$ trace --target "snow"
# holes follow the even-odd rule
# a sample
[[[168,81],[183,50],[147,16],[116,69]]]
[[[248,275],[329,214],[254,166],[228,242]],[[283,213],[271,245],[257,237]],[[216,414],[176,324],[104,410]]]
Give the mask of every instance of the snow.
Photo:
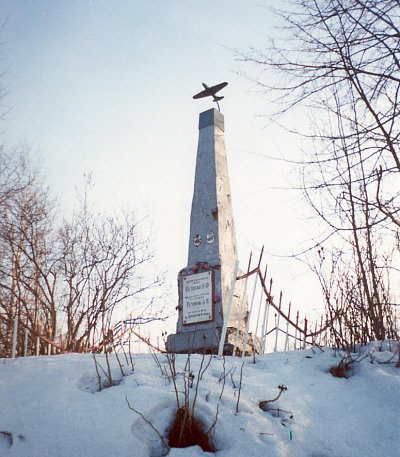
[[[225,357],[225,373],[234,368],[233,375],[228,374],[221,400],[223,361],[214,355],[199,384],[195,413],[208,429],[212,424],[219,404],[218,419],[214,429],[214,441],[218,457],[243,456],[345,457],[372,456],[398,457],[400,453],[400,369],[395,367],[395,359],[386,364],[396,349],[396,345],[373,343],[362,349],[367,357],[355,364],[352,377],[335,379],[329,372],[329,368],[339,363],[340,356],[331,349],[280,352],[258,356],[255,364],[252,357],[241,358]],[[163,456],[165,450],[158,435],[138,414],[128,408],[126,400],[146,417],[165,438],[176,408],[176,399],[173,382],[165,376],[168,366],[165,355],[157,354],[162,371],[150,354],[132,355],[135,370],[130,373],[124,359],[124,378],[113,355],[112,368],[116,385],[97,392],[98,381],[92,355],[67,354],[63,355],[0,360],[0,455],[7,457],[149,457]],[[259,401],[275,399],[282,383],[288,388],[272,406],[289,412],[280,412],[278,418],[258,407]],[[187,355],[178,355],[176,360],[177,382],[181,402],[183,397],[183,376]],[[199,446],[183,449],[171,448],[170,457],[196,457],[205,455]],[[193,401],[202,355],[192,355],[190,361],[195,378],[190,394]],[[238,414],[236,412],[241,366],[244,361]],[[97,355],[97,360],[106,368],[104,355]],[[206,355],[203,368],[210,358]]]

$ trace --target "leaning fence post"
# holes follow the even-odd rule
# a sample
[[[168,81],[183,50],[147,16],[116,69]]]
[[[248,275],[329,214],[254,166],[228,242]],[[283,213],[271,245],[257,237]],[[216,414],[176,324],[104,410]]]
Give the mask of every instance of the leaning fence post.
[[[297,337],[298,327],[299,315],[299,311],[297,311],[296,318],[296,326],[295,331],[294,346],[295,351],[297,348]]]
[[[262,334],[262,353],[265,353],[266,346],[266,342],[268,323],[269,316],[270,304],[268,298],[265,303],[264,317],[263,321]]]
[[[250,276],[246,276],[244,286],[243,294],[241,298],[239,314],[237,322],[237,326],[236,331],[234,346],[232,355],[235,355],[237,346],[238,345],[239,331],[242,320],[243,308],[247,290],[247,286],[248,278]],[[252,257],[252,253],[250,253],[249,261],[247,271],[247,275],[250,271],[251,261]]]
[[[264,320],[263,327],[263,335],[262,352],[265,353],[266,343],[267,332],[269,315],[271,294],[272,294],[272,288],[273,280],[271,277],[270,282],[269,293],[267,297],[266,306],[264,313],[264,317],[263,322]]]
[[[306,342],[307,328],[307,320],[305,317],[304,324],[304,337],[303,344],[303,348],[304,350],[306,346]]]
[[[260,254],[257,269],[257,273],[255,277],[255,280],[250,309],[247,322],[243,345],[243,355],[245,355],[249,332],[249,328],[250,322],[253,306],[255,294],[257,283],[257,279],[262,259],[264,250],[264,246],[263,244]],[[253,339],[257,336],[255,335],[254,334]],[[254,346],[254,341],[253,343],[253,348]]]
[[[284,349],[286,352],[289,348],[288,340],[289,330],[289,323],[291,307],[291,302],[289,302],[288,316],[286,328],[286,333]]]
[[[277,350],[277,345],[279,329],[280,315],[281,306],[282,298],[282,291],[280,292],[279,305],[279,309],[277,318],[276,323],[276,330],[275,339],[274,352],[278,351]]]
[[[261,349],[262,353],[264,353],[265,345],[265,330],[266,316],[268,304],[267,300],[266,298],[265,303],[263,315],[263,319],[261,327]]]
[[[260,301],[259,302],[257,318],[255,331],[253,345],[254,350],[256,346],[257,334],[259,323],[260,315],[262,303],[263,293],[264,293],[263,286],[265,283],[265,279],[267,274],[267,270],[268,266],[266,264],[266,266],[263,278],[261,285]],[[262,337],[262,327],[261,330],[260,336]]]
[[[223,352],[225,341],[226,334],[229,320],[231,311],[235,285],[236,281],[237,274],[239,266],[239,262],[237,259],[235,262],[233,275],[230,289],[228,299],[227,311],[224,315],[223,329],[222,329],[219,347],[218,356],[221,357]]]
[[[246,328],[244,337],[242,354],[245,355],[246,351],[246,348],[248,340],[249,329],[250,321],[252,313],[253,306],[256,289],[257,283],[257,274],[255,275],[255,279],[254,286],[252,296],[248,318],[246,325]]]

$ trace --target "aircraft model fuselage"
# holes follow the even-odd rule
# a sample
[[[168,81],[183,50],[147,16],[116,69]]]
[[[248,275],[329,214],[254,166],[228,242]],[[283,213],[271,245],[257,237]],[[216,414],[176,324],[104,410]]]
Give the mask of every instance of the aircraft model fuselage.
[[[193,99],[197,99],[206,97],[210,96],[213,97],[213,101],[217,103],[218,105],[218,101],[223,99],[225,97],[221,96],[215,96],[217,95],[215,94],[228,85],[228,83],[227,82],[223,82],[216,85],[210,87],[203,83],[202,84],[204,88],[204,90],[193,96]]]

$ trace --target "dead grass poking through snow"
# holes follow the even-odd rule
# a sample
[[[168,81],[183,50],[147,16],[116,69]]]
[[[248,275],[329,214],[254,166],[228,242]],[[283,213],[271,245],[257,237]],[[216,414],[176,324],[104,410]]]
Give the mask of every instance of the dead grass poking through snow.
[[[168,443],[170,447],[183,448],[197,445],[201,447],[204,452],[215,452],[216,450],[208,433],[205,432],[203,424],[191,413],[190,409],[185,406],[183,406],[176,411],[175,419],[168,433]]]

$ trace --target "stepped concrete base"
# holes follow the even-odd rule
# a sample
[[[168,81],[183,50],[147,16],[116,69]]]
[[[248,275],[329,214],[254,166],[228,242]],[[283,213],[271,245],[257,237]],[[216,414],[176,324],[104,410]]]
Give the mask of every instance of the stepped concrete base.
[[[167,343],[166,348],[167,352],[178,353],[197,353],[218,354],[221,331],[221,327],[217,329],[210,329],[206,330],[190,331],[182,333],[172,334],[167,337]],[[252,355],[254,351],[257,354],[261,352],[261,344],[258,337],[254,348],[253,346],[253,338],[250,333],[246,346],[245,354],[243,354],[243,333],[240,331],[235,354],[233,354],[236,336],[236,329],[232,328],[228,328],[223,353],[224,355]]]

